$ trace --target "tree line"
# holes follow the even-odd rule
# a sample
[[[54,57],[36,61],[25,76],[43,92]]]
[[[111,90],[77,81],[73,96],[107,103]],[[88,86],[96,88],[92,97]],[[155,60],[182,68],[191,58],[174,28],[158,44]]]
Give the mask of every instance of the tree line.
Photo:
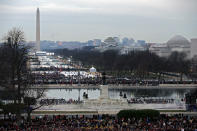
[[[191,63],[190,59],[187,59],[187,57],[185,53],[179,52],[174,52],[168,57],[160,57],[154,53],[152,53],[148,51],[131,51],[127,54],[120,54],[119,51],[115,50],[109,50],[102,52],[97,51],[93,50],[75,49],[76,50],[62,49],[58,49],[52,51],[59,55],[60,55],[67,58],[72,56],[73,60],[74,61],[78,61],[82,62],[83,66],[88,67],[94,66],[97,70],[102,71],[109,72],[113,73],[116,72],[118,76],[125,75],[125,74],[130,75],[134,75],[135,77],[144,78],[148,76],[150,76],[150,74],[156,74],[158,78],[160,78],[162,74],[167,73],[165,72],[170,72],[174,74],[178,73],[180,77],[181,82],[183,74],[188,75],[189,75],[190,71]]]

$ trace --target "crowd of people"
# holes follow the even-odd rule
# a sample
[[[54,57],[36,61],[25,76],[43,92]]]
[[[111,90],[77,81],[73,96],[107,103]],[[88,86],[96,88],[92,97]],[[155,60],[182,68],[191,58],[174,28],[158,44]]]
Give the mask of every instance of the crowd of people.
[[[155,98],[157,99],[153,98],[155,99],[149,98],[130,98],[132,99],[128,100],[128,103],[131,104],[146,104],[144,103],[149,104],[161,104],[174,103],[174,99],[170,98],[172,99],[164,98],[166,99],[162,98]]]
[[[27,121],[27,120],[23,118],[19,123],[14,117],[9,119],[0,120],[0,131],[94,131],[148,131],[197,131],[197,116],[189,116],[178,114],[176,115],[171,115],[173,116],[165,115],[161,115],[157,118],[135,118],[135,117],[127,119],[122,118],[118,118],[116,115],[105,115],[77,116],[79,115],[73,116],[69,116],[61,115],[55,116],[40,116],[32,117],[31,121]]]
[[[76,75],[68,75],[66,78],[63,74],[53,73],[47,73],[45,74],[35,74],[32,76],[33,80],[32,83],[35,84],[66,84],[70,85],[75,84],[88,84],[97,85],[101,83],[101,77],[95,76],[97,77],[87,77],[83,75],[78,76],[78,75],[74,74]]]
[[[174,103],[175,100],[171,98],[172,99],[164,98],[153,98],[155,99],[151,98],[129,98],[131,99],[127,99],[128,104],[165,104],[172,103],[170,104]],[[80,104],[84,101],[80,100],[74,100],[72,99],[66,100],[62,98],[63,99],[41,99],[40,101],[40,105],[54,105],[69,104]],[[88,97],[88,93],[87,95],[84,91],[83,97],[87,99]]]
[[[83,102],[80,100],[75,100],[71,99],[67,100],[63,99],[41,99],[40,101],[40,105],[54,105],[69,104],[79,104]]]
[[[131,99],[127,99],[128,104],[169,104],[167,103],[171,104],[174,103],[175,100],[171,98],[172,99],[164,98],[155,98],[157,99],[153,98],[155,99],[151,98],[129,98]],[[84,101],[80,100],[74,100],[72,99],[66,100],[62,98],[63,99],[41,99],[40,101],[40,105],[54,105],[69,104],[80,104]],[[84,98],[88,98],[87,94],[85,92],[83,95]]]
[[[101,76],[97,75],[94,77],[87,77],[84,75],[80,75],[76,74],[77,72],[74,74],[76,75],[67,75],[66,78],[63,74],[55,73],[49,73],[39,74],[35,74],[32,76],[34,80],[32,81],[34,85],[35,84],[67,84],[69,85],[74,84],[78,84],[95,85],[99,85],[103,83],[102,78]],[[197,83],[194,81],[164,81],[166,80],[159,81],[156,79],[148,80],[144,79],[144,80],[129,78],[119,78],[114,77],[110,78],[107,78],[106,80],[106,84],[119,85],[139,86],[157,86],[160,84],[188,84]]]

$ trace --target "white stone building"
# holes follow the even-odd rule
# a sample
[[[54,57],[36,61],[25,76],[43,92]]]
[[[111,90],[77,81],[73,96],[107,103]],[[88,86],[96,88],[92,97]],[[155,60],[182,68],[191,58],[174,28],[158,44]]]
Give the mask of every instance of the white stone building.
[[[171,53],[175,51],[180,52],[182,52],[186,54],[187,56],[187,58],[191,58],[191,45],[190,41],[188,41],[185,37],[178,35],[177,35],[173,37],[165,43],[161,44],[152,44],[149,48],[150,51],[155,53],[156,54],[161,57],[168,57]]]
[[[169,48],[166,43],[161,43],[163,44],[152,44],[149,49],[149,51],[153,52],[154,53],[161,57],[168,57],[170,54],[171,53]]]
[[[186,54],[188,58],[191,58],[191,52],[190,50],[191,44],[185,37],[178,35],[173,37],[167,42],[167,45],[170,49],[171,53],[175,51],[180,52],[182,52]]]

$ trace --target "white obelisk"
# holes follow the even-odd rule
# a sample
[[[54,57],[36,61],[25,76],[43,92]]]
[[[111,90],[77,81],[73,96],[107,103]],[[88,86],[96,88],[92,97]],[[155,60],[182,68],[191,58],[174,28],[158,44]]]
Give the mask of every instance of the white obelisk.
[[[37,8],[36,17],[36,51],[40,51],[40,15],[39,8]]]

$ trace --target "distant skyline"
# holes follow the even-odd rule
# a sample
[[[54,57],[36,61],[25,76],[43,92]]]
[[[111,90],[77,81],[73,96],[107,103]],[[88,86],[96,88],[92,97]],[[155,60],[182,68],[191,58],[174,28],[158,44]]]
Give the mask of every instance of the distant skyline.
[[[20,27],[25,33],[26,41],[36,41],[36,10],[38,6],[40,10],[40,29],[41,40],[66,41],[79,41],[83,42],[92,39],[104,39],[110,36],[114,37],[115,36],[122,38],[124,37],[133,38],[136,40],[145,40],[148,42],[157,42],[161,43],[165,42],[175,35],[181,35],[190,40],[192,38],[197,38],[197,0],[0,0],[0,39],[11,29],[14,27]]]

